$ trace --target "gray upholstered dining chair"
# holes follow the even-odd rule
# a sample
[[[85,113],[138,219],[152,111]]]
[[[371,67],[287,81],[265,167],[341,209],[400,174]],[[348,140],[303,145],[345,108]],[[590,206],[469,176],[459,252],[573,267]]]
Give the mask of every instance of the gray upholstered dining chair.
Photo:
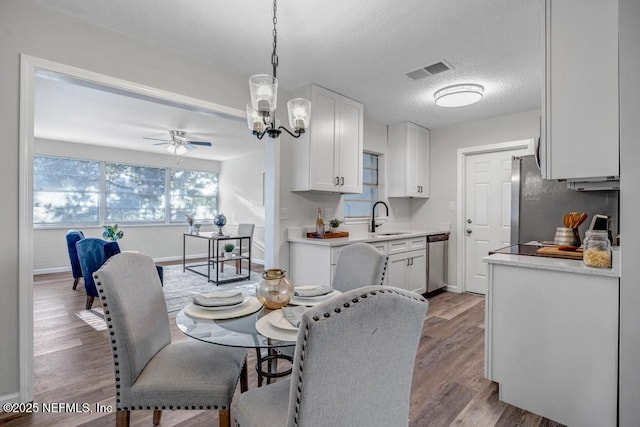
[[[383,285],[388,261],[388,257],[377,250],[371,245],[366,243],[355,243],[344,247],[340,253],[332,280],[332,288],[343,292],[365,286],[374,285]]]
[[[252,241],[255,225],[255,224],[242,223],[238,225],[237,235],[242,236],[251,236],[251,240],[249,239],[242,239],[242,249],[243,253],[238,252],[238,255],[244,255],[249,252],[250,248],[247,245]],[[237,259],[236,262],[236,273],[240,275],[241,269],[241,260]]]
[[[388,261],[388,257],[377,250],[371,245],[366,243],[356,243],[345,246],[341,251],[337,263],[332,281],[332,287],[337,290],[343,292],[371,285],[383,285]],[[290,357],[294,356],[295,347],[283,347],[277,350],[280,353]]]
[[[408,424],[410,391],[415,357],[429,303],[418,294],[392,287],[369,286],[344,293],[307,310],[303,315],[297,341],[291,376],[285,380],[243,393],[237,403],[235,413],[237,426],[399,426]]]
[[[93,275],[104,310],[115,364],[117,426],[129,426],[130,410],[154,410],[153,421],[157,426],[163,409],[218,409],[221,426],[228,426],[230,422],[230,406],[236,387],[242,375],[241,389],[246,391],[246,349],[217,346],[192,339],[172,343],[166,304],[157,269],[151,257],[141,254],[128,252],[114,255]]]

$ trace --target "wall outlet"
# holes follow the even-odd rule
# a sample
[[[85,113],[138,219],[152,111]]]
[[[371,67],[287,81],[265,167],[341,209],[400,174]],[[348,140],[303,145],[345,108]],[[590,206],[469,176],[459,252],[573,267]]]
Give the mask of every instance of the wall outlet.
[[[454,201],[450,201],[449,204],[449,210],[451,211],[455,211],[456,209],[456,202]]]
[[[289,217],[288,208],[280,208],[280,214],[279,218],[280,220],[284,220],[289,219]]]
[[[333,218],[333,209],[331,208],[325,208],[324,211],[324,217],[327,221]]]

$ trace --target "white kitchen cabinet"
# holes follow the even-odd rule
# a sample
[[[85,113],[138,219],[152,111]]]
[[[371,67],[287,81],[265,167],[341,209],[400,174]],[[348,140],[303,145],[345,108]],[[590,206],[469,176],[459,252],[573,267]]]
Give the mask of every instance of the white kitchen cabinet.
[[[605,179],[619,176],[619,118],[618,93],[618,0],[545,0],[545,75],[542,105],[540,153],[542,177],[548,179],[567,179],[576,180],[594,178]]]
[[[426,292],[426,250],[417,250],[403,253],[391,254],[389,256],[387,272],[387,285],[396,287],[407,290],[416,292],[421,294]]]
[[[619,278],[599,275],[549,270],[534,265],[530,268],[521,266],[496,264],[489,261],[488,274],[488,289],[485,308],[485,377],[499,383],[499,396],[500,400],[566,425],[575,426],[616,426],[618,363],[618,314]],[[560,260],[563,265],[578,265],[578,261]]]
[[[427,270],[426,255],[426,237],[420,236],[418,237],[394,240],[388,241],[388,253],[389,259],[388,264],[386,285],[392,286],[420,293],[426,292],[426,274]]]
[[[410,122],[404,122],[388,127],[388,144],[389,148],[387,156],[387,197],[405,197],[428,198],[430,193],[430,166],[430,131]]]
[[[420,293],[426,292],[427,257],[425,235],[381,240],[378,237],[366,242],[382,253],[389,256],[386,275],[384,284]],[[295,286],[299,285],[310,284],[331,286],[333,276],[341,251],[347,245],[334,246],[320,245],[298,242],[290,242],[290,279]]]
[[[292,191],[324,191],[344,193],[362,193],[363,133],[363,104],[339,94],[315,85],[311,85],[295,92],[296,96],[307,98],[311,101],[311,116],[309,130],[290,145],[294,156],[291,166],[293,177]]]

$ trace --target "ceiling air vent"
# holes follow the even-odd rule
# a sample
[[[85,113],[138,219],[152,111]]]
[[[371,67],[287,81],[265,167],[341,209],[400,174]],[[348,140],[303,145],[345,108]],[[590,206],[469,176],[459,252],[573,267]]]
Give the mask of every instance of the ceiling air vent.
[[[443,60],[420,68],[416,70],[410,72],[405,75],[414,80],[418,80],[426,77],[444,72],[454,68]]]

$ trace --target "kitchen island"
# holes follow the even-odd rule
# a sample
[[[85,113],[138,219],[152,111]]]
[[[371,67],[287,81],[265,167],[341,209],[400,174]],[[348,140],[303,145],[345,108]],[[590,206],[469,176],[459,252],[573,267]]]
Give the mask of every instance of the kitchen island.
[[[330,286],[337,261],[341,251],[346,245],[363,242],[370,244],[389,257],[385,284],[420,293],[426,293],[428,256],[427,247],[427,236],[437,234],[448,233],[449,229],[439,228],[438,229],[402,231],[390,231],[375,233],[351,233],[349,237],[324,239],[307,238],[303,229],[289,229],[290,263],[290,276],[294,285],[312,284]]]
[[[617,425],[619,277],[620,273],[620,251],[613,251],[613,268],[598,268],[588,267],[578,260],[496,253],[484,258],[488,265],[488,286],[485,308],[485,377],[498,383],[500,400],[567,425],[594,426]]]

